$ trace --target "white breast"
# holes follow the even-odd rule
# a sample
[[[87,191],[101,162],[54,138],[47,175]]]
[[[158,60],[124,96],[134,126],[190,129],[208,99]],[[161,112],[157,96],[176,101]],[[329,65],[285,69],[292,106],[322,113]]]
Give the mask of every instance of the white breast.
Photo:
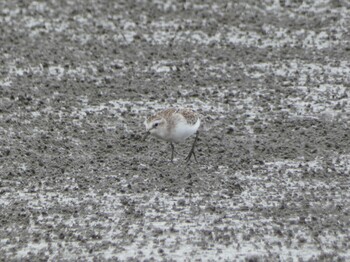
[[[175,127],[175,128],[171,133],[171,140],[175,142],[181,142],[185,140],[187,138],[195,133],[198,129],[200,125],[200,121],[199,117],[197,121],[194,125],[190,125],[185,121],[180,121]]]

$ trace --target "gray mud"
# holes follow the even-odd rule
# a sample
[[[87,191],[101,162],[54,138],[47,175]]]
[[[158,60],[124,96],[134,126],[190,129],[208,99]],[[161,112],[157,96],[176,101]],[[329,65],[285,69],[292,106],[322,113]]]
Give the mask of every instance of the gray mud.
[[[350,129],[350,5],[345,1],[328,0],[316,1],[219,1],[215,5],[210,1],[11,1],[0,2],[0,261],[17,260],[158,260],[316,260],[350,260]],[[199,163],[185,164],[184,159],[192,141],[178,145],[175,164],[169,163],[170,149],[166,143],[152,139],[142,142],[143,121],[146,116],[168,106],[191,107],[202,113],[203,121],[197,152]]]

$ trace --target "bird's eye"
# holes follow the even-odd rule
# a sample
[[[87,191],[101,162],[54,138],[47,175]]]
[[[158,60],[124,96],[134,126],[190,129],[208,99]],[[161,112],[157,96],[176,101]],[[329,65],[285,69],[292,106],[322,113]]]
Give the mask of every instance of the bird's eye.
[[[156,123],[155,122],[154,127],[156,127],[160,124],[158,123]]]

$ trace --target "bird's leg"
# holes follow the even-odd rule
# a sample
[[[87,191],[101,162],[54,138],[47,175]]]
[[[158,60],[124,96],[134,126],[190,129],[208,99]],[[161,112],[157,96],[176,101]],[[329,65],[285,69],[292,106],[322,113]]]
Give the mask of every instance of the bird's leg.
[[[179,153],[175,150],[175,147],[173,143],[171,141],[170,143],[172,151],[171,156],[171,162],[173,162],[174,155]]]
[[[185,159],[187,163],[189,162],[192,156],[193,155],[196,162],[197,163],[198,163],[195,153],[195,151],[194,151],[196,143],[198,139],[198,134],[199,134],[197,130],[196,135],[196,136],[191,148],[190,152],[189,153]]]
[[[172,152],[171,153],[171,162],[173,162],[174,157],[174,153],[178,153],[175,151],[175,148],[172,142],[170,142]]]

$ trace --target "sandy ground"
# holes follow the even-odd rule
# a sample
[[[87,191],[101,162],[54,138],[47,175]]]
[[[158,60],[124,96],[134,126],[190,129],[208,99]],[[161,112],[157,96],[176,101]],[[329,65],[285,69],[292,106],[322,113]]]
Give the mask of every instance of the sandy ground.
[[[149,261],[192,261],[273,260],[350,261],[350,5],[346,0],[302,1],[298,0],[234,1],[142,1],[11,1],[0,1],[0,261],[23,260],[78,261],[106,260]],[[201,113],[203,122],[197,152],[199,163],[185,164],[184,159],[193,140],[178,145],[175,165],[169,161],[170,147],[166,143],[152,139],[141,141],[144,117],[168,106],[193,108]]]

